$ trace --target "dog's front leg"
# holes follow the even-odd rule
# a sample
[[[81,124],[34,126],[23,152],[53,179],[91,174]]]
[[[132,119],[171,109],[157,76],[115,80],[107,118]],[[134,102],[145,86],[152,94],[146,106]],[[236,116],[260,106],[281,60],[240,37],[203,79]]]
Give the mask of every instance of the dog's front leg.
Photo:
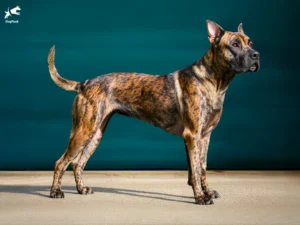
[[[201,148],[200,157],[201,176],[201,185],[204,192],[204,193],[212,198],[220,198],[220,196],[217,191],[208,189],[208,186],[206,178],[207,159],[207,156],[210,139],[211,133],[210,133],[201,139],[200,146],[201,144],[200,150]]]
[[[208,187],[208,185],[206,177],[207,159],[207,156],[210,139],[211,134],[209,134],[205,136],[207,137],[202,138],[200,144],[201,148],[200,146],[201,151],[200,152],[200,158],[201,176],[201,185],[203,190],[205,194],[210,196],[213,198],[220,198],[220,196],[218,192],[214,190],[210,190]],[[188,185],[192,186],[191,171],[191,169],[188,160]],[[186,146],[186,152],[188,158],[188,151]]]
[[[191,177],[191,181],[195,199],[197,205],[198,204],[204,205],[213,204],[213,202],[210,195],[205,195],[205,194],[202,188],[201,181],[201,167],[200,163],[201,143],[200,135],[198,134],[194,134],[190,132],[189,132],[183,136],[186,146],[187,150],[187,154],[190,168]]]

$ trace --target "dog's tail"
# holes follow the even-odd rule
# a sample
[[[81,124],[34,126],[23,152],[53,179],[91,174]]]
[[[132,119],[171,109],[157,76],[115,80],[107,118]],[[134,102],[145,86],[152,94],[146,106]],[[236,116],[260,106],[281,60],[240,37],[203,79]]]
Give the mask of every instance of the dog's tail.
[[[64,89],[69,91],[80,92],[80,82],[68,80],[61,77],[57,71],[57,70],[54,63],[55,53],[55,46],[53,46],[50,50],[48,57],[48,64],[50,75],[53,81],[60,87]]]

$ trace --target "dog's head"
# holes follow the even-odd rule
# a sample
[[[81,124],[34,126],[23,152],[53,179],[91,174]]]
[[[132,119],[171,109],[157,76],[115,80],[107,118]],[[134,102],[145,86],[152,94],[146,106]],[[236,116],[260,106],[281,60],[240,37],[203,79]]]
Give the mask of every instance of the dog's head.
[[[248,72],[257,72],[260,67],[259,56],[260,58],[260,53],[253,49],[253,44],[249,37],[244,33],[243,28],[241,23],[238,27],[238,32],[232,32],[226,31],[216,23],[209,20],[207,20],[208,38],[211,44],[212,51],[216,58],[221,64],[226,66],[230,69],[237,74]]]

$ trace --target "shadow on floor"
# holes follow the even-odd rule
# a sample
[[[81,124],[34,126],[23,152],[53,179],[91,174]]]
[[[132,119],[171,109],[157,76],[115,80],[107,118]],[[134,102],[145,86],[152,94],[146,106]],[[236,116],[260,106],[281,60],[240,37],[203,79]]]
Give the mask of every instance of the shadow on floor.
[[[93,191],[95,192],[126,195],[143,198],[148,198],[162,200],[175,202],[192,203],[194,198],[190,196],[183,196],[164,193],[144,191],[139,190],[125,189],[116,188],[98,187],[93,187]],[[41,186],[19,185],[0,185],[0,194],[3,193],[14,193],[32,195],[48,198],[49,198],[49,194],[45,194],[40,192],[45,192],[49,193],[50,191],[50,186]],[[78,194],[76,188],[72,186],[63,186],[63,190],[65,194]],[[184,201],[176,199],[172,199],[172,197],[177,198],[181,198],[190,199],[190,201]],[[159,196],[154,196],[157,195]]]

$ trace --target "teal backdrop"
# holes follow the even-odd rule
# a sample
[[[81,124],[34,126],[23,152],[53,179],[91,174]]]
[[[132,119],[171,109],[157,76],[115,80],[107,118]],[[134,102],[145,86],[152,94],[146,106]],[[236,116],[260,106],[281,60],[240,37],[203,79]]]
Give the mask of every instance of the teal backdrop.
[[[299,62],[300,45],[299,40],[299,2],[286,0],[270,1],[253,0],[249,1],[154,0],[148,1],[135,0],[93,1],[39,1],[1,0],[0,5],[0,39],[1,47],[0,72],[1,76],[0,89],[1,148],[0,170],[52,170],[55,162],[63,153],[67,145],[71,127],[71,108],[75,93],[65,91],[56,86],[50,78],[47,66],[47,54],[52,45],[56,44],[56,65],[61,75],[66,78],[81,81],[110,72],[141,72],[155,74],[164,74],[186,67],[204,55],[209,47],[206,30],[206,18],[215,21],[227,30],[236,31],[238,24],[243,22],[245,32],[252,38],[255,47],[261,54],[261,69],[258,73],[238,75],[233,81],[226,95],[223,117],[212,136],[208,159],[208,169],[300,169],[299,128],[300,124],[299,89],[300,85]],[[87,169],[187,169],[183,140],[140,121],[119,115],[114,115],[108,126],[105,135],[96,152],[87,165]],[[22,15],[9,18],[19,20],[19,24],[6,24],[4,18],[4,10],[20,5]]]

